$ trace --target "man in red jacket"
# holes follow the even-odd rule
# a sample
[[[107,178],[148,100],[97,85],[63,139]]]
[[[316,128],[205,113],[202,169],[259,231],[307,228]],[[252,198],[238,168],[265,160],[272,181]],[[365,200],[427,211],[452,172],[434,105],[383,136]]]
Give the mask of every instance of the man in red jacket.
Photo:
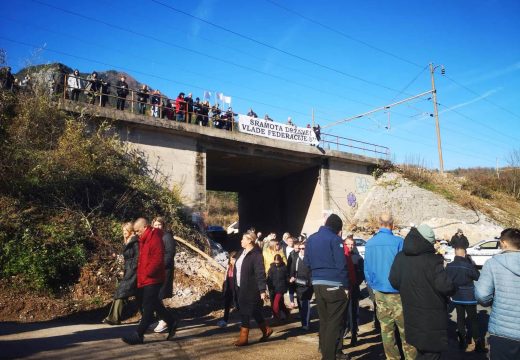
[[[162,240],[163,235],[162,230],[151,227],[146,219],[140,218],[134,222],[134,230],[139,237],[139,252],[137,272],[137,285],[138,289],[141,293],[143,313],[141,320],[135,332],[129,336],[123,337],[122,340],[128,344],[133,345],[143,343],[144,333],[152,322],[154,311],[163,320],[168,324],[168,341],[175,335],[177,324],[171,314],[166,310],[158,296],[161,287],[165,279],[164,254],[164,246]]]

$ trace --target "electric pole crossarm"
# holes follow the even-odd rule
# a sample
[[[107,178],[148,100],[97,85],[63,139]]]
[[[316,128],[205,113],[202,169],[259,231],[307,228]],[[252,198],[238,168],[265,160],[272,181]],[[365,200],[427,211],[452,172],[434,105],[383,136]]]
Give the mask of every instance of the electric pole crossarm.
[[[429,94],[433,93],[433,90],[429,90],[419,94],[399,101],[388,105],[383,106],[367,112],[354,116],[334,122],[326,125],[322,126],[322,129],[334,126],[342,123],[351,121],[371,114],[380,111],[385,110],[403,103],[423,96]]]

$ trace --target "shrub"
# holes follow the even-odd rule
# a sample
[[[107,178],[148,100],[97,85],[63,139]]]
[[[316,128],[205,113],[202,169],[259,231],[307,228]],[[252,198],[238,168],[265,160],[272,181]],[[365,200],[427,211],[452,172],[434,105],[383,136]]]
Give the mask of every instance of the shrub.
[[[174,191],[161,186],[161,177],[147,167],[143,157],[137,152],[128,150],[118,139],[109,123],[100,124],[95,127],[84,119],[74,118],[59,109],[43,95],[21,94],[15,95],[0,91],[0,98],[7,100],[0,103],[0,151],[2,155],[0,159],[0,208],[0,277],[20,276],[28,287],[40,290],[58,291],[77,280],[83,266],[88,262],[105,263],[102,259],[120,250],[121,238],[120,224],[136,217],[162,215],[170,220],[176,233],[190,234],[179,215],[182,207],[178,189]]]

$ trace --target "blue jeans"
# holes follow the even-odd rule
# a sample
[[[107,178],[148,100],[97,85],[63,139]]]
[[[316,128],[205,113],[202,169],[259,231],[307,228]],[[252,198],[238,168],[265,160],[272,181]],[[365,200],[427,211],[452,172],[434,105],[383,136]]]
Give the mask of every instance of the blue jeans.
[[[184,114],[181,112],[180,112],[176,114],[176,120],[180,122],[184,122]]]

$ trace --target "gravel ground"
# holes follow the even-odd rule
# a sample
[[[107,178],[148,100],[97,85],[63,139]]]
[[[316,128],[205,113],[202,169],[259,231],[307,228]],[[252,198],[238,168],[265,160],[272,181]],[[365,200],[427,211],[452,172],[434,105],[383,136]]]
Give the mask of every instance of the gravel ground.
[[[238,334],[239,327],[237,314],[232,314],[230,324],[226,329],[216,327],[220,312],[209,313],[196,318],[182,320],[177,336],[174,341],[164,341],[165,334],[150,334],[146,336],[144,345],[128,346],[119,339],[132,330],[136,324],[128,324],[112,327],[98,323],[102,316],[99,312],[86,314],[82,317],[66,318],[46,322],[24,323],[5,322],[0,324],[0,338],[1,358],[54,359],[107,359],[111,358],[154,359],[166,358],[171,359],[261,359],[270,360],[283,359],[319,359],[317,333],[319,325],[315,314],[310,331],[304,332],[300,328],[297,312],[293,312],[292,319],[287,323],[274,326],[274,333],[268,342],[258,343],[261,333],[256,327],[251,330],[249,347],[236,348],[232,345]],[[379,336],[373,327],[369,300],[364,298],[361,302],[360,317],[360,330],[358,345],[354,347],[345,346],[345,351],[354,359],[385,359]],[[458,351],[456,341],[452,341],[448,352],[444,355],[444,359],[486,359],[485,355],[476,354],[472,352],[462,353]],[[487,309],[479,308],[481,321],[487,321]],[[453,320],[450,324],[451,337],[455,334]],[[454,312],[450,316],[454,320]]]

